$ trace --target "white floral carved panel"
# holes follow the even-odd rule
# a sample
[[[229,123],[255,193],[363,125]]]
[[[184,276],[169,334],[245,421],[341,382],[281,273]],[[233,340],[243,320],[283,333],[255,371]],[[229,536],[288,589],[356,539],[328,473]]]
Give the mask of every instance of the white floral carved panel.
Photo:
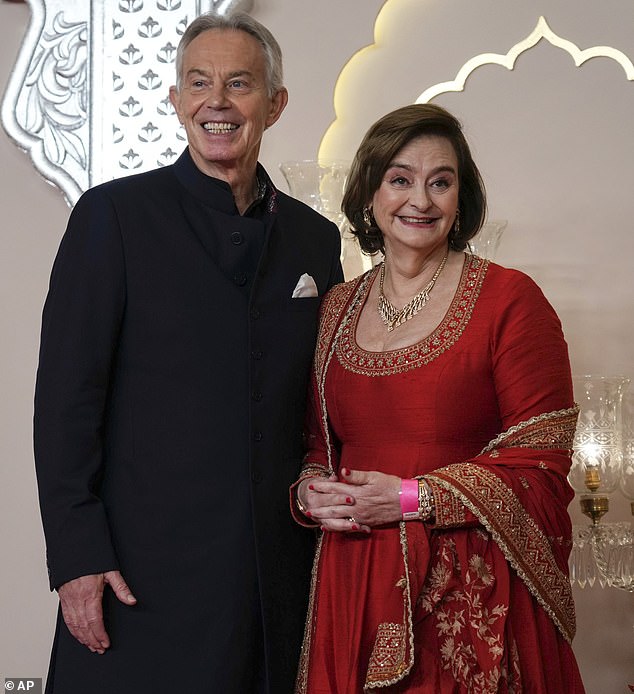
[[[253,3],[237,0],[29,0],[31,22],[9,82],[2,105],[2,119],[5,129],[18,145],[29,152],[36,167],[46,179],[60,188],[71,206],[84,190],[103,181],[169,164],[185,147],[185,134],[178,122],[168,98],[169,86],[175,82],[174,62],[178,41],[188,23],[200,13],[213,10],[220,14],[228,14],[238,9],[248,11]]]

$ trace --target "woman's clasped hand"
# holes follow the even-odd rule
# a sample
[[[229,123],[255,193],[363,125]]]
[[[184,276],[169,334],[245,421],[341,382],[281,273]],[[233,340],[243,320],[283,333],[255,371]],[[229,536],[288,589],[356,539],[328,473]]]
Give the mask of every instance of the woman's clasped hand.
[[[299,485],[297,492],[300,502],[307,512],[306,516],[320,523],[322,530],[340,532],[361,532],[370,533],[372,527],[384,525],[400,521],[402,516],[399,495],[402,481],[399,477],[375,471],[356,471],[343,468],[340,472],[340,477],[334,474],[327,478],[308,478]]]

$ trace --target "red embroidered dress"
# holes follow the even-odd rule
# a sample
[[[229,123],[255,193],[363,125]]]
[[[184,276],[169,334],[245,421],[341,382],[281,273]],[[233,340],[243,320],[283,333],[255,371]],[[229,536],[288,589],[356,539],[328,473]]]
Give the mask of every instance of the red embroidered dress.
[[[523,274],[467,255],[458,290],[444,320],[428,338],[408,348],[382,353],[365,352],[355,342],[356,324],[377,270],[331,290],[322,307],[307,430],[309,448],[302,475],[326,474],[343,466],[357,470],[376,470],[404,477],[426,476],[436,497],[435,524],[412,521],[373,529],[371,534],[323,533],[318,542],[297,693],[346,694],[375,690],[429,694],[548,693],[564,694],[584,692],[570,644],[576,624],[567,567],[571,530],[566,508],[573,495],[566,479],[577,412],[573,400],[567,350],[557,316],[535,283]]]

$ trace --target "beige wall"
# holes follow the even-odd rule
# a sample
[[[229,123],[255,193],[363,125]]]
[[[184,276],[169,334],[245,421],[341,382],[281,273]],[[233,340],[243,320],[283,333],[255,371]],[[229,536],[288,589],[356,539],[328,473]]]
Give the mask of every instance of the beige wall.
[[[462,117],[490,192],[491,216],[510,220],[498,257],[499,262],[526,270],[538,280],[562,317],[575,372],[622,373],[634,378],[633,278],[630,265],[634,250],[631,203],[634,186],[634,139],[631,135],[634,87],[616,62],[599,57],[577,68],[568,53],[544,41],[519,57],[513,72],[501,67],[481,68],[469,78],[465,92],[443,95],[435,99]],[[41,309],[51,264],[69,212],[60,192],[46,183],[33,168],[29,158],[0,131],[2,233],[0,237],[0,299],[2,312],[0,434],[0,678],[11,676],[45,676],[56,601],[48,592],[31,451],[32,398]],[[484,52],[504,52],[530,33],[543,14],[554,32],[583,48],[610,44],[634,59],[634,5],[627,0],[545,0],[526,3],[503,0],[471,0],[447,4],[432,0],[388,0],[379,33],[380,45],[355,57],[337,102],[346,124],[337,135],[337,156],[350,157],[367,125],[388,110],[413,100],[428,86],[452,79],[467,59]],[[257,0],[254,15],[272,29],[284,49],[290,104],[280,123],[267,133],[262,159],[280,187],[285,185],[277,169],[279,161],[316,157],[321,139],[334,118],[333,91],[338,74],[358,49],[372,42],[375,19],[385,0]],[[634,602],[628,593],[596,588],[575,591],[579,625],[575,646],[589,694],[620,694],[634,678]],[[28,6],[0,2],[0,89],[4,89],[29,18]],[[627,519],[627,506],[621,497],[611,515],[613,520]],[[576,506],[571,508],[575,522],[581,522]]]

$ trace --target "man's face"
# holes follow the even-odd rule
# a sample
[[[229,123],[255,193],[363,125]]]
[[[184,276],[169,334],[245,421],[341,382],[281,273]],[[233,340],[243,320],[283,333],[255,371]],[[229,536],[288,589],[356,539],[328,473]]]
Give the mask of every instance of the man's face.
[[[198,168],[206,174],[231,182],[254,173],[264,130],[276,122],[287,103],[287,94],[284,88],[270,98],[268,91],[263,50],[257,40],[245,32],[237,30],[210,29],[197,36],[184,51],[180,92],[174,86],[170,90],[170,98],[186,131],[191,155]]]

